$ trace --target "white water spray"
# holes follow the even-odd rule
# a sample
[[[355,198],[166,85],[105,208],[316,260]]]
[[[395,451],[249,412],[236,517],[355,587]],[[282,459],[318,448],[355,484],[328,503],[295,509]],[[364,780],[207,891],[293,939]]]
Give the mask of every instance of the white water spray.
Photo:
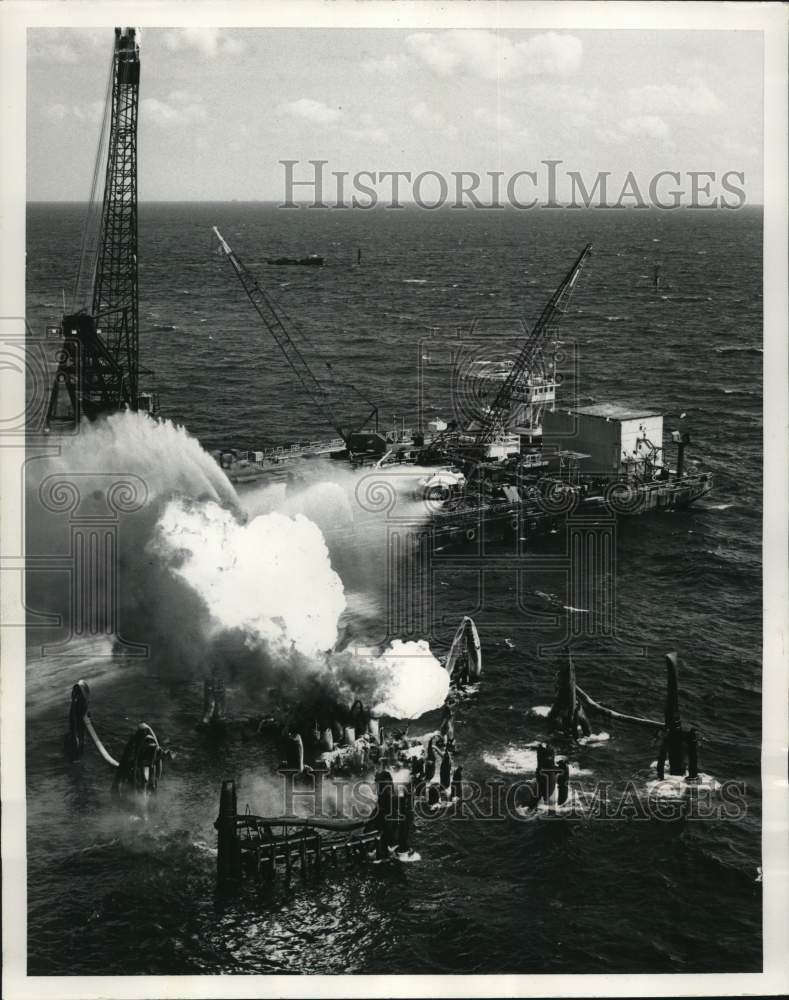
[[[27,512],[32,537],[43,552],[64,551],[68,546],[68,513],[43,509],[37,492],[41,481],[55,473],[76,483],[87,498],[117,477],[133,475],[145,485],[143,508],[118,516],[119,622],[124,639],[147,644],[155,671],[198,678],[217,668],[244,684],[250,693],[267,695],[272,688],[288,699],[323,697],[350,704],[357,697],[378,713],[411,718],[442,704],[448,689],[448,677],[425,643],[395,643],[383,653],[328,653],[336,644],[340,618],[349,619],[343,585],[321,530],[347,520],[350,493],[357,475],[337,471],[343,485],[314,483],[285,495],[273,488],[258,492],[264,514],[245,516],[239,497],[217,464],[183,428],[127,411],[83,428],[73,439],[62,439],[60,456],[30,463]],[[31,574],[32,608],[64,614],[63,597]],[[344,553],[355,592],[367,592],[365,573],[380,573],[373,551],[368,552],[357,582],[352,549]],[[320,527],[304,514],[309,510],[321,519]],[[386,535],[374,531],[370,548]]]

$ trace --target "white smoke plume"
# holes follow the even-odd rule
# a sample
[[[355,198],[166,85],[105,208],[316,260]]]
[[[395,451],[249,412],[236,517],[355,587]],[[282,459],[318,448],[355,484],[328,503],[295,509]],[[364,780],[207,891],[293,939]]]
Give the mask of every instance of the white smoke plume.
[[[367,697],[366,703],[374,716],[389,716],[396,719],[414,719],[443,704],[449,689],[449,675],[430,651],[429,644],[423,640],[406,642],[396,639],[381,653],[349,649],[332,657],[331,670],[338,680],[339,687],[347,695],[354,691],[363,692]]]
[[[209,614],[208,638],[237,637],[237,647],[224,643],[224,657],[233,659],[238,675],[252,688],[278,687],[283,694],[302,699],[332,701],[349,707],[357,697],[375,714],[410,719],[442,704],[448,691],[448,675],[423,641],[404,643],[396,639],[384,653],[347,651],[332,654],[345,601],[342,582],[332,568],[326,544],[318,527],[300,514],[290,517],[273,511],[241,524],[230,511],[210,502],[194,504],[181,500],[171,502],[162,513],[149,548],[200,596]],[[238,655],[241,643],[249,655]]]
[[[345,606],[342,582],[330,565],[328,551],[319,528],[302,516],[290,517],[278,513],[264,514],[243,525],[230,511],[210,502],[195,504],[176,499],[163,510],[150,548],[201,596],[210,615],[212,634],[239,628],[250,636],[251,643],[265,642],[286,651],[293,647],[304,656],[314,656],[333,647],[337,636],[337,621]]]
[[[394,643],[383,653],[328,652],[337,644],[339,622],[353,620],[353,606],[361,606],[359,595],[370,594],[373,577],[380,585],[384,530],[365,533],[361,551],[353,546],[353,473],[336,470],[334,483],[317,482],[295,489],[260,488],[242,502],[218,465],[184,429],[140,414],[122,413],[81,429],[73,439],[59,439],[60,455],[28,462],[27,503],[29,553],[63,555],[69,551],[69,513],[42,504],[39,488],[51,475],[73,479],[88,506],[113,477],[135,476],[146,485],[142,509],[118,515],[118,621],[124,640],[148,645],[148,668],[175,677],[194,677],[196,682],[216,668],[241,685],[261,708],[280,699],[349,706],[357,698],[377,713],[410,719],[443,703],[449,678],[424,643]],[[28,606],[35,611],[68,617],[68,594],[54,574],[28,573]],[[339,523],[349,531],[343,543],[334,540],[331,552],[321,529],[328,531]],[[29,629],[31,645],[63,639],[44,629]],[[63,663],[65,688],[72,683],[73,662]],[[343,583],[351,585],[353,605],[348,608]],[[116,655],[126,655],[116,642]]]

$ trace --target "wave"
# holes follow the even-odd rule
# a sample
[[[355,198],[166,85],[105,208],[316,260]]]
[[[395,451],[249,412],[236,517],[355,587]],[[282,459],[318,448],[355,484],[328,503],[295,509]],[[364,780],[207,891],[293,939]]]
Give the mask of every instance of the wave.
[[[724,355],[740,353],[744,353],[752,355],[763,355],[763,348],[758,346],[745,346],[734,346],[718,347],[714,349],[716,353]]]
[[[660,300],[682,303],[709,302],[713,300],[711,296],[697,295],[662,295]]]
[[[610,733],[604,731],[597,733],[592,733],[588,736],[579,737],[578,741],[579,745],[587,746],[588,745],[597,745],[607,743],[611,738]]]
[[[614,314],[607,314],[591,310],[581,311],[583,310],[578,310],[579,313],[583,312],[584,319],[601,320],[608,322],[617,322],[628,321],[632,318],[626,315]]]

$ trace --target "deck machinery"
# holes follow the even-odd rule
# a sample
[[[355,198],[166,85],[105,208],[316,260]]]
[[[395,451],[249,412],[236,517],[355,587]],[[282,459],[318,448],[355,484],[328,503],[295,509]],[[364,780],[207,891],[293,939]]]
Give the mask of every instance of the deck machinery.
[[[91,420],[121,410],[155,412],[158,407],[155,395],[140,390],[137,236],[137,140],[140,70],[139,48],[134,28],[115,28],[113,53],[104,114],[89,203],[93,206],[106,142],[106,162],[103,200],[97,226],[95,212],[88,208],[71,310],[63,315],[60,325],[46,332],[63,338],[47,413],[47,429],[73,427],[83,418]]]

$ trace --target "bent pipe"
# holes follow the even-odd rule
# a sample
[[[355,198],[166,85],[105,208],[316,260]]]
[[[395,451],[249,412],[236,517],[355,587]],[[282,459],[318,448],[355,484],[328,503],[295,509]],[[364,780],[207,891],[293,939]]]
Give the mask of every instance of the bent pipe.
[[[679,660],[677,652],[672,652],[665,655],[667,678],[667,684],[665,714],[665,729],[670,730],[681,726],[679,703],[679,696],[678,673]]]
[[[289,770],[294,770],[300,774],[304,772],[305,766],[304,744],[300,734],[293,732],[286,737],[283,743],[283,752],[285,767]]]
[[[151,727],[145,723],[141,723],[126,745],[119,761],[111,755],[96,732],[89,714],[88,705],[90,690],[86,681],[80,680],[73,686],[69,718],[70,728],[64,739],[64,746],[72,761],[79,761],[84,750],[84,733],[88,733],[102,758],[115,772],[112,787],[113,793],[118,794],[122,786],[131,785],[136,788],[155,791],[163,771],[164,758],[175,759],[175,753],[160,746],[157,738]]]
[[[577,693],[582,702],[591,710],[614,720],[627,722],[643,726],[661,732],[664,728],[664,723],[659,721],[621,713],[600,704],[591,698],[580,686],[576,686]]]
[[[89,688],[85,680],[80,680],[72,687],[69,714],[69,729],[63,739],[64,753],[73,761],[80,760],[84,751],[84,744],[86,728],[85,723],[88,713]]]
[[[119,762],[115,760],[107,750],[97,734],[88,715],[86,715],[83,721],[86,728],[100,754],[107,764],[115,768],[120,767]]]
[[[101,757],[113,768],[118,768],[119,764],[106,748],[96,733],[89,715],[88,705],[90,690],[86,681],[80,679],[72,688],[69,718],[69,731],[64,738],[64,749],[72,761],[80,761],[84,748],[85,731],[89,734]]]
[[[578,704],[576,679],[574,663],[569,652],[566,660],[557,673],[556,686],[556,696],[549,713],[548,718],[560,732],[575,735]]]
[[[679,706],[678,670],[679,658],[677,652],[672,652],[665,655],[667,678],[667,686],[664,718],[663,722],[625,714],[617,712],[596,702],[584,691],[576,685],[576,690],[579,696],[590,709],[610,718],[644,726],[655,730],[668,732],[673,729],[679,729],[681,725]]]
[[[584,737],[591,734],[591,727],[579,698],[578,693],[574,663],[568,650],[566,661],[557,673],[557,689],[556,698],[550,710],[548,718],[562,734],[569,735],[576,739],[579,729]]]

